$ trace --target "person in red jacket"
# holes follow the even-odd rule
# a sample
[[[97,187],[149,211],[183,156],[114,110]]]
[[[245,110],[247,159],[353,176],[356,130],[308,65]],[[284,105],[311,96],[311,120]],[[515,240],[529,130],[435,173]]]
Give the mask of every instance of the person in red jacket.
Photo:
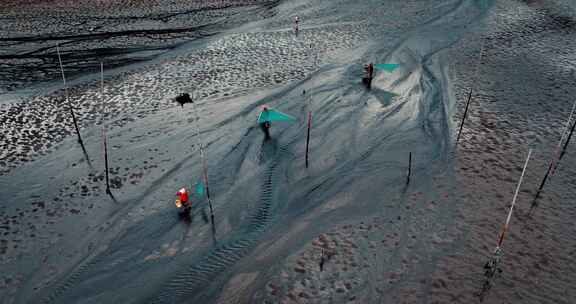
[[[181,204],[181,208],[183,208],[183,212],[189,212],[191,209],[191,203],[189,200],[189,195],[188,191],[184,188],[181,188],[176,194],[179,198]]]

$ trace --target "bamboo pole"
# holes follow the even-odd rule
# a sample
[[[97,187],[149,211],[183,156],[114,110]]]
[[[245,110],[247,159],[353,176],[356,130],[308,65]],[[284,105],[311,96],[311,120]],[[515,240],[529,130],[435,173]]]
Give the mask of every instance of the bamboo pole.
[[[459,139],[466,119],[469,106],[472,97],[474,85],[478,75],[479,69],[481,62],[484,49],[484,46],[485,40],[482,40],[482,43],[477,63],[475,68],[473,80],[469,90],[466,104],[465,109],[460,125],[458,135],[457,133],[456,145],[458,145]]]
[[[87,156],[87,154],[81,135],[77,122],[73,108],[68,95],[68,90],[64,71],[60,53],[58,44],[56,44],[57,53],[63,81],[65,92],[65,98],[67,103],[69,107],[69,110],[71,114],[73,122],[77,135],[78,141],[82,148],[85,155]]]
[[[572,127],[568,135],[568,129],[570,128],[570,124],[573,116],[576,109],[576,100],[572,108],[571,113],[562,133],[560,140],[557,146],[554,154],[551,160],[546,173],[543,178],[539,186],[536,194],[533,201],[532,206],[533,208],[536,204],[540,194],[544,187],[549,177],[553,176],[558,165],[565,152],[574,130],[574,128],[576,125],[576,120]],[[567,134],[568,137],[562,149],[562,145]]]
[[[319,265],[321,273],[323,270],[324,265],[325,261],[325,258],[324,249],[325,248],[321,247],[321,252],[320,261]]]
[[[307,131],[306,145],[305,160],[306,169],[307,168],[309,168],[309,145],[311,132],[312,116],[312,111],[310,107],[308,114]],[[311,97],[309,94],[307,97],[308,101],[308,105],[311,106]]]
[[[311,129],[312,113],[313,112],[309,111],[308,116],[307,136],[306,145],[306,168],[310,167],[309,166],[309,149],[310,133]]]
[[[196,118],[197,134],[198,141],[200,142],[200,152],[201,160],[203,168],[203,177],[206,189],[206,195],[209,205],[210,212],[211,216],[211,222],[213,226],[214,231],[215,220],[214,222],[214,214],[212,202],[210,194],[207,165],[206,160],[204,154],[204,148],[203,143],[200,137],[200,128],[198,111],[195,103],[193,102],[194,109]]]
[[[103,64],[101,61],[101,101],[104,106],[104,119],[102,129],[104,148],[105,171],[106,185],[106,194],[112,196],[111,189],[110,191],[109,172],[108,152],[107,145],[106,122],[105,123],[107,112],[106,106],[104,104],[104,87]]]
[[[305,160],[305,164],[306,168],[309,168],[309,145],[311,133],[312,117],[312,108],[311,110],[312,97],[310,93],[307,97],[309,109],[308,115],[307,130],[306,149]],[[318,56],[315,56],[313,60],[314,60],[314,65],[317,65],[318,60]],[[311,54],[313,50],[313,46],[311,43],[310,45],[310,52]],[[306,91],[304,91],[305,95]]]
[[[569,144],[573,134],[576,127],[576,120],[572,126],[571,130],[567,139],[565,143],[561,154],[559,158],[558,162],[562,159],[565,154],[567,150],[568,144]]]
[[[531,157],[532,149],[530,149],[526,160],[524,166],[520,179],[516,188],[510,209],[504,225],[500,234],[498,241],[497,248],[499,248],[502,246],[506,233],[508,230],[513,211],[519,191],[521,184],[523,180],[524,176],[530,157]]]
[[[459,131],[457,135],[456,144],[458,144],[459,140],[467,114],[473,91],[473,89],[474,88],[470,87],[468,95],[464,113],[460,124]]]

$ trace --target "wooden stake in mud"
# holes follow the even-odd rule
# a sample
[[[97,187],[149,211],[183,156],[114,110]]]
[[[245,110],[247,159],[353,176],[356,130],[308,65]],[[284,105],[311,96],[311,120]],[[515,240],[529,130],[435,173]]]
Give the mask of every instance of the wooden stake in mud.
[[[206,188],[206,194],[208,201],[210,210],[211,218],[212,225],[214,225],[214,215],[212,203],[210,193],[210,191],[208,179],[208,174],[207,167],[205,159],[203,155],[203,144],[201,143],[200,145],[201,157],[203,165],[203,175]]]
[[[476,81],[484,49],[484,40],[482,40],[482,43],[480,52],[477,64],[474,72],[474,76],[472,85],[471,85],[469,90],[466,104],[464,113],[461,122],[457,136],[456,142],[456,146],[458,144],[459,140],[467,114],[470,102],[472,97],[473,91],[474,82]]]
[[[111,195],[112,195],[110,188],[109,177],[109,172],[107,147],[107,143],[106,134],[104,130],[103,129],[104,147],[104,152],[105,164],[105,168],[106,188],[106,194]]]
[[[81,137],[81,136],[77,122],[73,108],[68,96],[67,84],[66,83],[65,75],[62,62],[58,44],[56,46],[61,72],[65,90],[65,97],[66,101],[68,104],[69,108],[72,118],[75,129],[77,134],[78,140],[82,148],[85,155],[87,156],[87,153]]]
[[[110,191],[109,173],[108,152],[107,145],[107,141],[106,128],[105,117],[102,128],[102,129],[104,149],[105,171],[106,185],[106,194],[112,196],[111,189]],[[101,101],[103,105],[104,105],[104,85],[103,68],[103,64],[101,61]],[[104,106],[104,115],[107,115],[106,107]]]
[[[306,149],[306,153],[305,162],[306,168],[309,168],[309,144],[311,131],[312,117],[312,112],[311,105],[312,99],[311,95],[307,95],[308,101],[308,106],[310,107],[308,115],[307,130]],[[317,66],[319,61],[318,57],[318,53],[314,59],[314,65]],[[310,44],[310,52],[314,51],[313,50],[313,44]],[[304,89],[303,93],[305,96],[306,92]]]
[[[536,202],[547,181],[548,177],[552,176],[554,174],[554,170],[555,170],[558,163],[564,154],[566,150],[566,148],[569,142],[575,127],[576,127],[576,122],[575,122],[572,127],[570,134],[559,157],[558,156],[557,160],[553,159],[549,166],[545,175],[538,189],[533,202],[533,207],[536,203],[538,202]]]
[[[319,265],[321,273],[323,271],[323,267],[325,262],[325,259],[324,248],[321,247],[321,254],[320,261]]]
[[[463,127],[467,114],[473,91],[473,90],[472,86],[469,91],[467,100],[464,113],[462,118],[458,133],[457,135],[456,144],[458,144],[459,140]]]
[[[553,164],[554,163],[550,163],[550,164],[544,177],[538,189],[531,206],[532,210],[537,205],[537,201],[544,186],[550,174]]]
[[[313,112],[309,111],[308,116],[307,134],[306,147],[306,168],[310,167],[309,166],[309,149],[310,133],[311,129],[312,113]]]
[[[409,184],[411,175],[411,171],[412,157],[412,152],[409,152],[409,161],[408,168],[407,179],[406,184]]]
[[[571,130],[567,139],[565,143],[561,154],[558,161],[559,162],[562,158],[566,152],[567,148],[573,134],[576,127],[576,120],[572,126]]]
[[[309,166],[309,145],[311,128],[312,118],[312,113],[311,108],[308,113],[307,132],[306,146],[305,163],[307,169]],[[309,100],[309,106],[311,103],[309,98]],[[305,95],[305,90],[304,93]]]

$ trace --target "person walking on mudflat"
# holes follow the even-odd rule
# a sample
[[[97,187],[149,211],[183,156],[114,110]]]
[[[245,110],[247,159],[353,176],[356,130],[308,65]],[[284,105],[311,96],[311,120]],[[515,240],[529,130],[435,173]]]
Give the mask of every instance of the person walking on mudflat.
[[[368,89],[371,89],[371,83],[373,78],[374,70],[374,65],[371,63],[370,63],[364,66],[364,68],[365,74],[362,80],[365,85],[366,85]]]
[[[294,21],[294,26],[295,34],[298,35],[299,29],[299,17],[297,16],[295,16]]]
[[[189,194],[187,190],[183,187],[175,194],[179,197],[176,201],[176,205],[177,207],[182,209],[182,213],[184,214],[188,214],[190,212],[192,204],[189,200]]]
[[[176,102],[183,108],[185,103],[193,103],[193,102],[189,94],[187,93],[181,93],[183,94],[179,94],[174,100]]]
[[[289,115],[276,110],[272,109],[265,105],[262,109],[258,116],[257,122],[265,134],[267,140],[271,138],[270,132],[271,122],[274,121],[293,121],[297,119]]]
[[[263,106],[261,113],[259,114],[258,121],[259,124],[261,129],[265,133],[266,139],[270,139],[270,132],[269,130],[271,126],[271,124],[269,112],[267,106]]]

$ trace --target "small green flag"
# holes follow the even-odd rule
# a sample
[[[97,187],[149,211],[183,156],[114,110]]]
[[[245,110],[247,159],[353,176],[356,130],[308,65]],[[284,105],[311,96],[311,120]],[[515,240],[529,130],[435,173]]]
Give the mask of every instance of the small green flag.
[[[202,182],[200,181],[198,181],[196,185],[196,194],[200,196],[203,196],[205,192],[204,190],[204,186]]]
[[[260,123],[276,121],[292,121],[296,120],[295,118],[289,115],[273,109],[269,109],[268,111],[262,111],[259,116],[257,122]]]

